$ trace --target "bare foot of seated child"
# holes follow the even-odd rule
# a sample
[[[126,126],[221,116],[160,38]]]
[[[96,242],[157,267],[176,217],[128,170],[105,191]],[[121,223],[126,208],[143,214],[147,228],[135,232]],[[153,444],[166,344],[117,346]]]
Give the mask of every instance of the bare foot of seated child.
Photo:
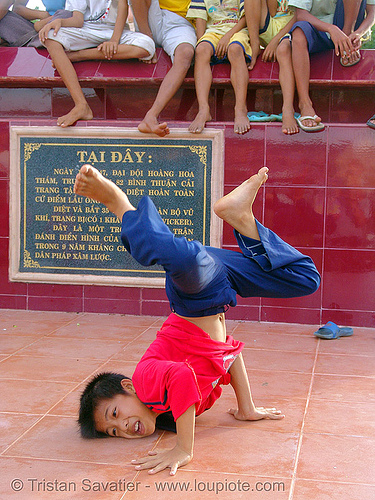
[[[282,116],[282,132],[287,135],[291,135],[295,134],[299,132],[299,128],[296,120],[294,116],[294,110],[289,111],[283,109]]]
[[[211,121],[212,117],[211,116],[209,107],[200,110],[197,114],[195,118],[188,128],[189,132],[194,133],[201,133],[203,130],[205,126],[206,122]]]
[[[249,120],[247,116],[247,109],[241,109],[239,110],[235,109],[234,131],[236,133],[242,135],[246,133],[250,130],[251,126]]]
[[[159,123],[156,117],[153,116],[148,112],[145,117],[142,121],[138,126],[138,130],[143,133],[153,133],[161,137],[163,137],[170,133],[168,125],[166,122]]]
[[[58,118],[57,125],[63,128],[73,125],[76,121],[81,120],[93,120],[93,114],[91,109],[86,102],[84,104],[75,106],[69,113]]]

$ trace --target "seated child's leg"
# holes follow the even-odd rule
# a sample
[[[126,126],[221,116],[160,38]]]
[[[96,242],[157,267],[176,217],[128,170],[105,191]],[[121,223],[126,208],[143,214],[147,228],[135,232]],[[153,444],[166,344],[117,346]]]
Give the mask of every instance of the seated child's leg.
[[[231,81],[235,94],[235,109],[234,132],[238,134],[246,134],[250,129],[250,123],[247,114],[247,91],[249,76],[243,46],[236,42],[234,42],[229,44],[228,49],[228,56],[231,66]]]
[[[78,120],[91,120],[93,116],[92,112],[85,98],[79,83],[78,78],[73,66],[68,57],[62,45],[55,40],[47,39],[45,44],[51,56],[53,63],[67,87],[74,102],[74,107],[68,114],[58,118],[57,124],[62,127],[67,127],[74,124]]]
[[[101,60],[108,59],[119,60],[134,59],[151,60],[155,52],[155,44],[151,38],[141,33],[135,33],[125,29],[118,45],[116,53],[109,53],[105,51],[102,44],[98,45],[98,47],[94,47],[81,50],[72,51],[68,53],[69,59],[73,62],[88,60]]]
[[[201,41],[197,46],[195,52],[194,76],[196,93],[199,107],[198,113],[189,127],[189,131],[193,133],[201,133],[203,130],[206,122],[212,120],[209,105],[209,94],[212,82],[212,70],[210,64],[211,58],[214,52],[212,44],[207,41]]]
[[[292,32],[292,61],[298,95],[300,112],[302,117],[306,116],[315,117],[314,119],[307,119],[302,121],[303,125],[307,127],[313,127],[321,122],[321,118],[317,116],[309,94],[310,70],[310,58],[309,54],[311,51],[309,40],[306,35],[305,28],[311,27],[313,29],[309,32],[314,33],[313,28],[309,23],[299,22],[294,25]],[[303,23],[303,29],[299,25]]]
[[[366,0],[338,0],[336,5],[335,14],[333,21],[333,24],[337,26],[348,36],[360,25],[364,18],[366,6]]]
[[[291,135],[299,132],[298,125],[294,116],[295,111],[294,108],[295,82],[292,60],[290,37],[285,37],[278,46],[276,52],[276,56],[279,66],[279,79],[283,97],[282,118],[282,131],[284,134]]]

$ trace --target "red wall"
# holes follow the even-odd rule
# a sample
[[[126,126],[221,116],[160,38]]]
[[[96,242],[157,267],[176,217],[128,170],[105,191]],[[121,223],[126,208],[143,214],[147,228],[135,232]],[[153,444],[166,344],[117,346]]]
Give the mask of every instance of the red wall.
[[[225,128],[225,192],[244,180],[261,166],[267,165],[271,172],[266,188],[259,193],[255,206],[255,212],[260,221],[275,231],[288,242],[313,258],[322,276],[322,285],[316,293],[309,297],[294,299],[239,299],[239,305],[227,313],[229,318],[252,320],[318,324],[331,320],[339,324],[375,327],[375,167],[373,157],[374,131],[362,124],[329,124],[324,132],[313,134],[300,133],[290,137],[283,135],[279,124],[253,125],[250,133],[242,137],[233,133],[233,123],[217,123],[209,125]],[[8,282],[9,218],[9,125],[55,125],[55,120],[39,118],[31,120],[23,118],[0,120],[0,308],[40,310],[78,311],[146,315],[167,315],[170,310],[163,290],[76,285],[61,285],[14,283]],[[101,121],[79,124],[85,126],[135,126],[137,122]],[[224,228],[224,246],[230,248],[235,243],[231,231]],[[176,122],[169,125],[186,127],[186,123]]]

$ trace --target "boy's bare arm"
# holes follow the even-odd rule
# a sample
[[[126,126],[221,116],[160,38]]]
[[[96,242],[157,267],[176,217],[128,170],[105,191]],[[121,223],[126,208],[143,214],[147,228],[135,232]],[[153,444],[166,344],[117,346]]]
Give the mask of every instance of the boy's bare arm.
[[[276,50],[282,37],[284,37],[290,30],[296,21],[296,16],[294,15],[292,19],[287,23],[283,29],[282,29],[274,36],[265,49],[262,55],[262,61],[276,61]]]
[[[312,15],[309,11],[300,8],[296,8],[296,21],[307,21],[319,31],[328,32],[335,47],[335,53],[338,57],[339,55],[344,56],[347,54],[351,54],[354,50],[352,43],[348,36],[338,27],[332,24],[324,22]]]
[[[136,464],[136,470],[149,469],[149,474],[154,474],[163,470],[169,467],[171,475],[175,475],[178,468],[184,466],[192,460],[193,456],[195,421],[195,405],[191,405],[176,421],[177,437],[177,443],[173,449],[160,452],[149,452],[148,456],[132,461],[132,464]]]
[[[47,35],[52,28],[55,36],[61,27],[75,27],[79,28],[83,26],[84,18],[82,13],[78,11],[73,11],[72,17],[68,18],[59,19],[55,19],[45,25],[39,32],[39,39],[43,42],[47,39]]]
[[[271,17],[273,17],[276,15],[278,3],[277,0],[266,0],[268,9]]]
[[[13,0],[0,0],[0,19],[2,19],[7,13],[9,9],[13,3]]]
[[[285,417],[281,412],[275,408],[256,407],[252,399],[250,386],[243,359],[241,352],[232,365],[229,370],[231,377],[231,384],[236,394],[238,409],[230,409],[229,412],[238,420],[249,420],[274,419],[281,419]]]
[[[350,40],[352,41],[353,47],[357,50],[361,47],[361,38],[365,33],[369,31],[375,22],[375,5],[366,5],[366,16],[359,28],[349,35]]]
[[[28,0],[15,0],[14,4],[13,11],[14,12],[28,20],[45,19],[51,15],[46,11],[35,9],[31,9],[27,7]]]
[[[149,36],[153,39],[153,35],[150,27],[148,21],[148,14],[149,8],[151,4],[151,0],[132,0],[132,11],[140,32]]]
[[[250,44],[252,51],[252,57],[250,65],[248,66],[249,70],[253,69],[256,63],[257,58],[260,53],[260,46],[259,31],[261,23],[262,11],[262,4],[264,4],[264,0],[244,0],[244,4],[245,16],[248,29],[249,32]]]
[[[195,18],[196,34],[198,42],[199,40],[205,33],[207,24],[206,20],[205,20],[201,18]]]
[[[118,46],[124,29],[128,14],[128,5],[126,0],[119,0],[118,4],[118,8],[116,20],[114,29],[110,40],[102,43],[98,46],[98,50],[102,51],[105,56],[108,60],[112,59],[113,55],[117,53]]]

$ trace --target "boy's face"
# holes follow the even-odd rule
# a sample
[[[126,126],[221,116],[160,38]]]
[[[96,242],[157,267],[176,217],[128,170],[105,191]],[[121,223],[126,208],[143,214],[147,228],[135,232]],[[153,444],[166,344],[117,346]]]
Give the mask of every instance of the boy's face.
[[[97,431],[105,433],[110,436],[131,439],[146,437],[154,433],[157,414],[145,406],[139,399],[135,393],[134,388],[131,392],[128,387],[123,387],[131,393],[127,394],[118,394],[110,399],[102,400],[98,405],[94,413],[94,418]]]

